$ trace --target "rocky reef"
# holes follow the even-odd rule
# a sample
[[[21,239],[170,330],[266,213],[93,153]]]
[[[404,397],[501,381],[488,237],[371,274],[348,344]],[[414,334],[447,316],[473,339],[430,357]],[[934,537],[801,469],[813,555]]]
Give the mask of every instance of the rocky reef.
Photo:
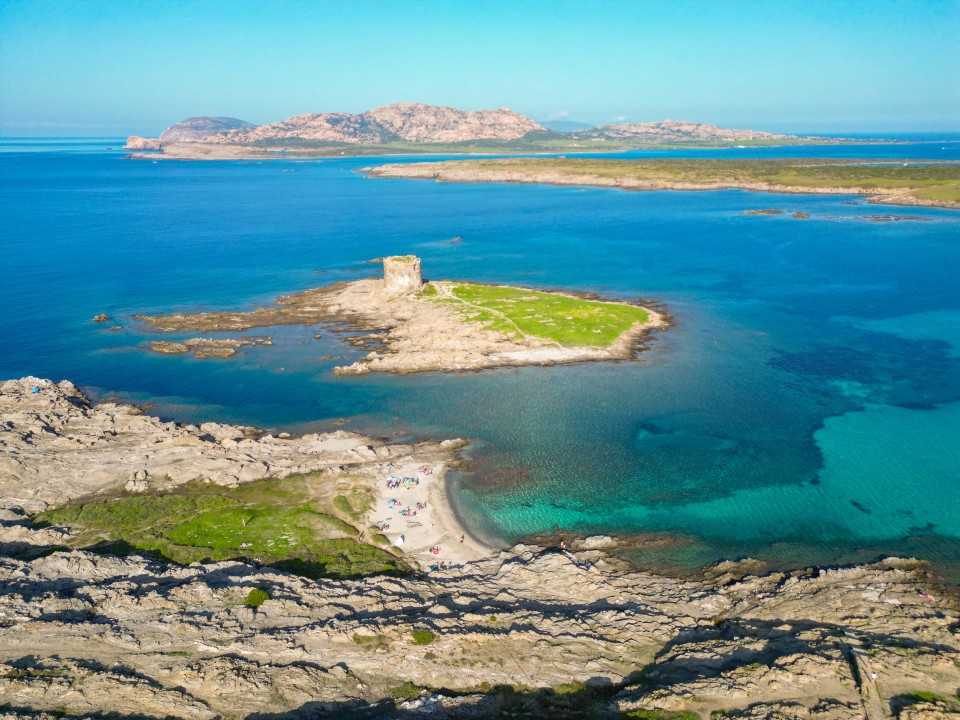
[[[569,551],[522,545],[430,574],[310,580],[249,562],[225,561],[179,565],[146,556],[64,548],[67,528],[33,526],[28,516],[42,507],[93,492],[151,492],[198,476],[229,484],[341,463],[378,463],[417,448],[386,445],[348,433],[283,439],[228,425],[182,426],[166,423],[114,402],[94,406],[73,385],[26,378],[0,384],[0,440],[3,450],[0,528],[0,718],[285,718],[446,717],[621,718],[768,718],[833,720],[898,716],[907,720],[955,718],[960,677],[960,612],[955,588],[929,574],[922,562],[891,559],[865,566],[756,575],[751,563],[726,563],[687,580],[632,570],[602,551],[617,542],[609,538],[587,538]]]

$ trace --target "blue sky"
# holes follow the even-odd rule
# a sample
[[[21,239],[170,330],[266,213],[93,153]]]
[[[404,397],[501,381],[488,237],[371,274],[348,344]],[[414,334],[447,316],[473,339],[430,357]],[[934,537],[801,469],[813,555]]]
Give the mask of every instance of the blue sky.
[[[398,101],[417,101],[472,109],[507,107],[537,119],[567,119],[599,123],[680,119],[775,131],[840,132],[960,130],[960,0],[672,0],[486,1],[248,0],[0,0],[0,135],[154,135],[177,120],[196,115],[228,115],[262,124],[302,112],[359,111]]]

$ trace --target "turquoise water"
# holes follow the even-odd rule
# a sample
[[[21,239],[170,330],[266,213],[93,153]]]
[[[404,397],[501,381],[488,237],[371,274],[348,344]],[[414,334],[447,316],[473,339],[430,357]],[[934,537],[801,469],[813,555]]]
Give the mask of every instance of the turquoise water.
[[[298,430],[328,427],[345,418],[348,426],[392,437],[461,436],[472,440],[470,468],[454,484],[458,508],[479,534],[506,541],[553,532],[617,533],[625,538],[631,557],[642,564],[687,568],[718,559],[751,555],[779,564],[846,562],[895,553],[925,556],[956,572],[960,555],[960,243],[960,213],[934,209],[902,209],[925,220],[876,224],[862,216],[899,211],[861,204],[851,197],[779,196],[730,191],[703,193],[628,193],[614,190],[501,185],[441,185],[429,182],[367,179],[352,171],[378,159],[206,163],[125,161],[115,140],[86,143],[0,144],[0,334],[0,377],[34,375],[70,379],[96,393],[151,403],[157,414],[183,421],[216,420]],[[578,289],[666,303],[676,322],[637,362],[394,377],[335,378],[330,369],[358,355],[326,328],[270,328],[275,343],[225,361],[156,356],[138,348],[149,336],[129,317],[135,313],[253,306],[286,292],[373,273],[365,259],[405,252],[421,255],[427,276]],[[830,156],[959,159],[960,142],[830,147]],[[807,212],[811,219],[742,216],[743,210],[770,207]],[[764,148],[739,155],[822,155],[812,148]],[[124,329],[114,332],[89,320],[108,311]],[[724,157],[730,150],[674,153]]]

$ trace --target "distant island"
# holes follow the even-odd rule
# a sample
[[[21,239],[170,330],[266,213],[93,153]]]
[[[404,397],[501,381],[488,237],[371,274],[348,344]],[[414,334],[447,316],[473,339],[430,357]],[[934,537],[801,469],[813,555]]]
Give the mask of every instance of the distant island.
[[[338,112],[308,113],[260,126],[235,118],[213,117],[193,117],[167,128],[158,138],[128,137],[125,149],[135,151],[132,158],[205,159],[227,159],[345,155],[379,155],[399,153],[421,153],[482,152],[486,153],[614,151],[645,147],[695,146],[704,147],[816,144],[837,143],[837,139],[785,135],[753,130],[729,129],[703,123],[671,121],[579,127],[581,123],[549,124],[564,131],[556,131],[508,109],[469,111],[417,103],[396,103],[357,114]]]
[[[441,182],[498,182],[610,187],[632,190],[712,190],[733,188],[778,193],[831,194],[857,194],[867,196],[867,202],[896,205],[960,208],[960,163],[909,164],[902,161],[882,160],[871,161],[834,159],[750,159],[744,160],[684,159],[628,160],[555,158],[475,160],[383,165],[362,170],[372,177],[432,179]]]
[[[275,305],[246,312],[215,312],[136,317],[163,332],[233,332],[280,325],[309,325],[328,322],[346,323],[363,334],[349,339],[353,345],[371,349],[361,360],[335,369],[338,375],[357,375],[376,371],[402,374],[429,371],[462,371],[505,366],[546,365],[587,361],[627,359],[635,355],[642,338],[652,329],[662,329],[669,325],[665,313],[631,303],[602,300],[581,295],[504,286],[447,281],[422,282],[420,259],[412,255],[383,258],[384,278],[341,283],[280,298]],[[190,353],[201,358],[232,356],[240,346],[270,344],[269,338],[192,338],[182,341],[152,341],[147,348],[164,354]]]

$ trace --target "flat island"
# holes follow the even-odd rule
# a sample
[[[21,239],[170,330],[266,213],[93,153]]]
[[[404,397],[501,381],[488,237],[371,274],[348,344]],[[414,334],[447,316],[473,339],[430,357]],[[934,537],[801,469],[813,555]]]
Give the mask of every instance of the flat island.
[[[335,369],[338,374],[362,374],[374,371],[397,373],[474,370],[503,366],[543,365],[633,358],[647,332],[668,327],[665,313],[627,302],[616,302],[580,295],[505,286],[446,281],[422,282],[420,259],[410,255],[383,258],[384,278],[335,284],[282,297],[272,306],[244,312],[215,312],[137,317],[163,332],[232,332],[281,325],[311,325],[321,323],[344,323],[366,334],[351,340],[356,344],[377,346],[358,362]],[[148,348],[158,352],[185,352],[210,346],[211,340],[194,338],[182,342],[154,341]],[[267,339],[233,341],[248,344],[267,344]],[[207,353],[199,356],[226,356]]]
[[[873,161],[834,159],[758,159],[736,160],[691,159],[621,160],[574,158],[529,158],[514,159],[471,160],[382,165],[363,170],[371,177],[432,179],[441,182],[499,182],[611,187],[633,190],[695,190],[740,189],[778,193],[866,195],[868,202],[884,204],[960,208],[960,163],[908,164],[901,161]]]

